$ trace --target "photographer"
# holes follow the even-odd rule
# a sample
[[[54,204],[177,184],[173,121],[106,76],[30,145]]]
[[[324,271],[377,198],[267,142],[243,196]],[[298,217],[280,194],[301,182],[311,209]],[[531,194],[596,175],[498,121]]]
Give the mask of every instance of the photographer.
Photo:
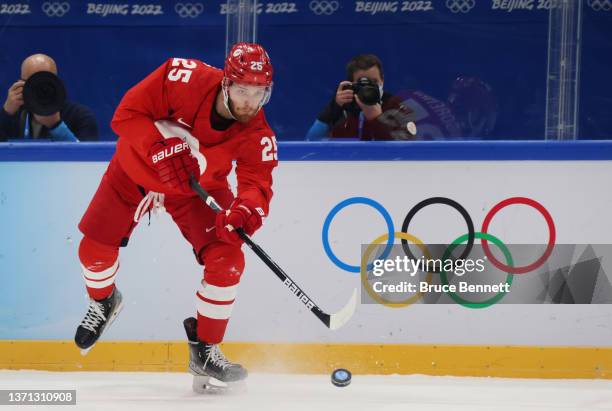
[[[306,136],[306,140],[319,140],[326,137],[337,138],[357,138],[361,140],[405,140],[414,139],[416,132],[412,110],[404,106],[400,99],[383,90],[384,77],[382,64],[378,57],[372,54],[362,54],[351,59],[346,68],[348,81],[340,81],[335,95],[330,102],[319,115]]]
[[[12,84],[8,90],[7,97],[0,113],[0,141],[5,141],[11,139],[48,139],[56,141],[98,140],[98,126],[94,115],[87,107],[65,100],[65,90],[61,81],[57,76],[57,68],[53,59],[43,54],[35,54],[25,59],[21,66],[21,79]],[[27,80],[36,75],[31,81]]]

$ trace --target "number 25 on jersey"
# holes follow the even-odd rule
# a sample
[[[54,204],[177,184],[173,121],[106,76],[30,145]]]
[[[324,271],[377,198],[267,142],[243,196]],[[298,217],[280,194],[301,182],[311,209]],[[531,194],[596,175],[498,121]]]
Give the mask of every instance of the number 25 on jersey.
[[[269,137],[265,136],[260,140],[260,144],[263,146],[262,151],[262,160],[263,162],[267,161],[278,160],[277,155],[277,144],[275,136]]]
[[[197,63],[194,61],[181,58],[174,58],[171,64],[173,68],[168,72],[168,79],[171,81],[176,81],[180,80],[184,83],[189,82],[193,69],[197,67]]]

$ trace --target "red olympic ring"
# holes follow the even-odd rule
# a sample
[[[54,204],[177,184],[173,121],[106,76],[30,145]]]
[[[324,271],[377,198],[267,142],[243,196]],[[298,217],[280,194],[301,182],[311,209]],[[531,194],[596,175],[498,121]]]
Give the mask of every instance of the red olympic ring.
[[[496,205],[489,211],[484,220],[480,231],[486,234],[490,223],[495,214],[505,207],[514,204],[521,204],[530,206],[536,209],[545,219],[548,226],[549,234],[549,238],[547,247],[542,256],[530,265],[513,267],[504,264],[496,259],[491,252],[487,241],[483,238],[481,241],[484,253],[492,264],[499,269],[505,272],[515,274],[523,274],[531,271],[537,268],[545,262],[552,252],[555,244],[556,236],[556,232],[553,220],[550,214],[543,205],[532,199],[524,197],[513,197],[502,201]]]

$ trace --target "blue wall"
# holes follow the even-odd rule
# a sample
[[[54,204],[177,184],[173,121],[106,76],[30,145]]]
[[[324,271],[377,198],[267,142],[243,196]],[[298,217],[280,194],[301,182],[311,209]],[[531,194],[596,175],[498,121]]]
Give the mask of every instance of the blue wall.
[[[451,83],[457,75],[466,74],[480,77],[491,85],[499,104],[497,124],[489,139],[542,138],[544,118],[546,82],[548,11],[537,6],[546,2],[533,1],[531,10],[495,10],[493,0],[479,0],[465,13],[452,11],[443,0],[413,3],[432,6],[430,11],[401,12],[401,6],[413,2],[385,2],[398,7],[394,11],[358,12],[360,5],[373,2],[341,1],[331,14],[315,14],[310,0],[287,3],[286,13],[272,13],[274,2],[261,2],[259,41],[269,49],[275,68],[275,88],[272,100],[265,111],[280,140],[300,140],[344,76],[345,62],[354,55],[363,52],[378,53],[385,65],[385,87],[392,92],[420,90],[441,100],[446,98]],[[46,52],[57,60],[61,76],[66,82],[70,98],[90,106],[98,114],[103,139],[114,139],[109,124],[114,108],[126,90],[172,55],[198,58],[218,67],[222,66],[225,44],[225,15],[221,13],[223,0],[191,3],[202,4],[202,12],[194,17],[181,17],[177,11],[180,3],[165,1],[151,2],[164,14],[144,16],[132,15],[134,1],[128,1],[127,15],[113,14],[105,16],[88,14],[88,3],[71,1],[69,10],[61,16],[48,17],[43,11],[44,1],[30,1],[26,14],[0,14],[0,89],[2,93],[18,78],[21,59],[35,52]],[[594,10],[591,3],[584,1],[581,101],[581,138],[608,138],[612,124],[610,97],[612,93],[612,11]]]

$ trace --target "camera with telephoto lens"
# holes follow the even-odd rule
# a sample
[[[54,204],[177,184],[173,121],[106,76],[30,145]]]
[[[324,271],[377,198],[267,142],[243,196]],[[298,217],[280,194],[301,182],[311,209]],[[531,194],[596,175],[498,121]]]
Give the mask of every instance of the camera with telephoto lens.
[[[28,78],[24,85],[23,92],[24,106],[26,110],[32,113],[43,116],[48,116],[60,111],[65,103],[66,99],[66,91],[63,82],[58,76],[50,72],[42,71],[34,74]]]
[[[377,83],[367,77],[363,77],[354,82],[350,84],[346,84],[341,88],[344,90],[352,89],[353,91],[359,98],[363,104],[371,106],[380,103],[381,99],[380,91]]]

